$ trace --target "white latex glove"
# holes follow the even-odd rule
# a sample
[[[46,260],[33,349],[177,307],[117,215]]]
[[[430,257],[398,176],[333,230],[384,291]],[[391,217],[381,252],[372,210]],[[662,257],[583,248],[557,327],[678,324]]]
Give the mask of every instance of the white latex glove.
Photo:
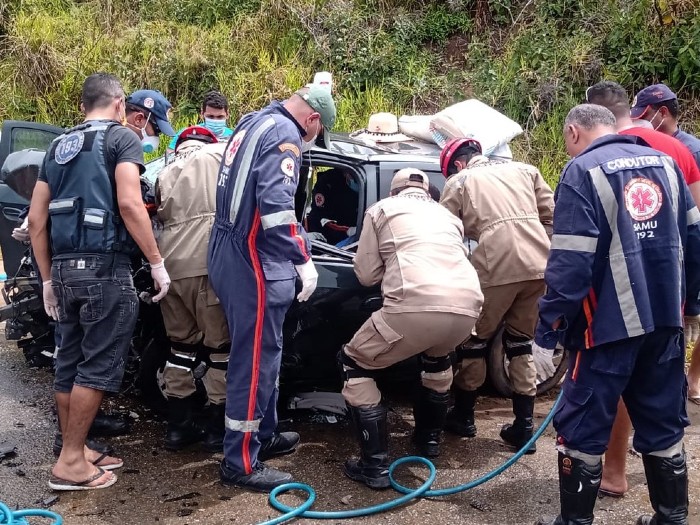
[[[700,315],[696,316],[684,316],[684,324],[685,342],[686,346],[696,341],[700,335]]]
[[[43,281],[43,300],[46,313],[49,317],[58,322],[58,302],[53,289],[51,280],[46,280],[48,281]]]
[[[29,242],[30,240],[29,232],[28,227],[28,218],[25,218],[21,226],[13,229],[12,234],[12,238],[20,242]]]
[[[167,294],[171,281],[171,280],[164,266],[164,261],[161,262],[151,266],[151,275],[153,279],[156,290],[160,290],[158,294],[152,297],[152,301],[157,303]]]
[[[352,237],[356,233],[357,229],[356,227],[349,227],[346,233],[348,237]]]
[[[316,288],[318,279],[318,274],[311,259],[310,258],[307,262],[301,265],[295,265],[296,270],[302,283],[302,289],[297,298],[298,302],[303,302],[309,299]]]
[[[545,349],[533,342],[532,347],[532,353],[538,377],[540,381],[544,381],[553,376],[556,372],[556,368],[553,362],[554,349]]]

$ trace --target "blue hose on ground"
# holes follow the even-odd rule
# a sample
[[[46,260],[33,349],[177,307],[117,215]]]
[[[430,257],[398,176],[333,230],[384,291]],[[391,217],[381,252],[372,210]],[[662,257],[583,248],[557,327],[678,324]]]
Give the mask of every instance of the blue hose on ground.
[[[40,509],[30,509],[11,511],[4,503],[0,502],[0,525],[29,525],[29,522],[24,518],[29,517],[34,517],[49,518],[54,520],[51,525],[63,525],[63,520],[61,516],[51,511]]]
[[[436,468],[430,460],[419,456],[406,456],[398,459],[389,466],[389,475],[392,487],[404,496],[377,505],[344,511],[313,511],[309,510],[315,499],[315,491],[308,485],[301,483],[292,483],[279,486],[272,491],[269,497],[270,506],[285,514],[271,520],[258,525],[276,525],[297,517],[321,519],[344,519],[370,515],[388,511],[420,497],[437,497],[450,495],[469,490],[489,481],[502,473],[520,459],[525,453],[541,436],[552,421],[556,409],[563,394],[563,390],[557,398],[549,413],[533,436],[518,452],[497,468],[475,480],[458,486],[443,489],[429,490],[436,477]],[[412,489],[402,486],[394,479],[393,474],[396,468],[406,463],[420,463],[428,467],[430,474],[424,483],[416,489]],[[287,506],[278,500],[279,495],[290,490],[302,490],[310,496],[303,504],[295,508]]]

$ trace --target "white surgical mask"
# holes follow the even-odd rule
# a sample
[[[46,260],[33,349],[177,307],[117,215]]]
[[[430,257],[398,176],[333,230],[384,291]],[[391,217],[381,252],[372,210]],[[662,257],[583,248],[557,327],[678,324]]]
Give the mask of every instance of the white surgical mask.
[[[318,136],[318,127],[316,132],[310,141],[307,141],[302,138],[302,149],[301,147],[302,152],[307,152],[312,149]],[[304,131],[306,131],[306,135],[308,135],[308,128]]]
[[[661,120],[657,126],[654,126],[654,130],[658,130],[663,123],[665,119],[665,117],[661,119]],[[658,114],[660,110],[661,109],[657,110],[653,117],[651,118],[649,122],[652,123],[656,117],[657,113]]]

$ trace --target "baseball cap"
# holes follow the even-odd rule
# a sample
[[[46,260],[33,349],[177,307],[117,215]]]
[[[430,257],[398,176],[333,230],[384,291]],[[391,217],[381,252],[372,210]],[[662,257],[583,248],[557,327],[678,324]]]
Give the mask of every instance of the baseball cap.
[[[336,116],[336,108],[331,93],[326,87],[320,85],[312,84],[306,87],[308,90],[305,94],[301,89],[295,93],[307,102],[310,107],[320,114],[321,122],[324,128],[323,136],[326,150],[330,150],[330,138],[329,133],[335,124]]]
[[[414,168],[404,168],[396,172],[391,182],[390,191],[393,191],[397,189],[402,189],[408,187],[415,187],[420,188],[427,192],[429,191],[429,180],[426,174],[421,170]]]
[[[673,100],[677,98],[676,94],[667,86],[661,83],[645,87],[637,93],[633,100],[630,115],[633,118],[639,118],[643,116],[649,106],[658,104],[666,101]]]
[[[126,100],[127,103],[137,106],[151,113],[158,129],[164,134],[171,137],[175,136],[176,134],[169,121],[168,117],[168,113],[172,106],[168,100],[163,95],[160,91],[143,89],[136,91],[130,95]]]

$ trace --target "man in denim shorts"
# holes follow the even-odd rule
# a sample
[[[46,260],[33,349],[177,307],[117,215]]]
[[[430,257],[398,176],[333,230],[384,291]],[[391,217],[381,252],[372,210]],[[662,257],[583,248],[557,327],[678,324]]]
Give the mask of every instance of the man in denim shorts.
[[[62,451],[52,470],[49,486],[55,490],[82,490],[104,488],[116,483],[116,476],[110,471],[122,466],[122,460],[92,451],[84,445],[86,436],[105,392],[118,392],[121,383],[130,340],[138,313],[138,301],[130,270],[130,257],[140,250],[150,263],[155,286],[160,292],[153,300],[160,300],[167,292],[170,282],[152,232],[150,220],[141,198],[140,174],[143,170],[143,146],[136,134],[119,123],[126,122],[124,92],[118,80],[112,75],[98,73],[86,78],[81,96],[86,121],[60,135],[49,147],[32,199],[29,216],[29,230],[43,284],[43,298],[47,314],[58,321],[63,339],[57,358],[54,389],[64,441]],[[142,102],[148,116],[143,134],[155,137],[160,131],[172,134],[171,126],[159,116],[166,100],[159,94]]]

